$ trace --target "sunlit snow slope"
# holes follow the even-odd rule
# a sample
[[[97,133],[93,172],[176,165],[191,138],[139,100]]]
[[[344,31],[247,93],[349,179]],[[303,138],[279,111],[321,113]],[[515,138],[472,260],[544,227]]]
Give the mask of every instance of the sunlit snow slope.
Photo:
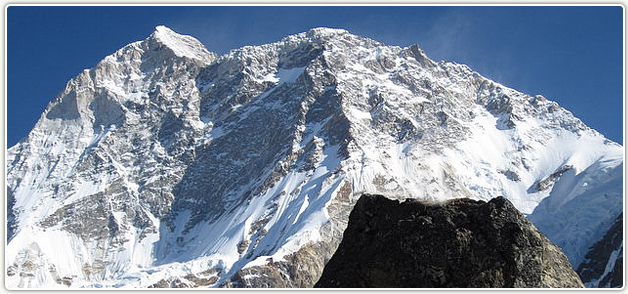
[[[183,36],[159,26],[149,38],[126,46],[68,82],[65,89],[49,105],[29,135],[7,151],[7,209],[6,286],[10,288],[147,287],[312,287],[339,243],[353,204],[363,192],[384,194],[396,199],[417,198],[436,201],[461,197],[487,200],[503,194],[554,242],[562,247],[576,269],[590,247],[604,235],[623,208],[623,147],[591,129],[559,105],[540,96],[529,96],[486,79],[464,65],[430,60],[416,45],[406,48],[389,46],[336,29],[318,28],[265,45],[243,47],[218,57],[191,36]]]

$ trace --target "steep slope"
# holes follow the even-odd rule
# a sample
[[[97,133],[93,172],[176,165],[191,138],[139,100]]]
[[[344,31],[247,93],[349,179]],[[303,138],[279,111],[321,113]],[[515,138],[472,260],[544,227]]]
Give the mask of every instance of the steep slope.
[[[360,197],[350,215],[348,225],[338,249],[326,266],[320,279],[315,286],[325,288],[360,288],[364,287],[423,288],[573,288],[584,287],[565,255],[541,233],[505,198],[498,197],[486,202],[462,198],[436,204],[413,200],[402,202],[390,200],[383,196],[365,194]]]
[[[158,238],[160,219],[167,215],[173,199],[167,184],[177,182],[190,141],[204,130],[198,114],[199,91],[193,78],[216,57],[193,38],[179,35],[164,27],[158,27],[148,39],[126,46],[68,82],[64,91],[50,104],[28,137],[9,150],[7,156],[7,191],[16,199],[9,209],[17,216],[9,225],[15,227],[6,250],[8,266],[16,269],[16,275],[9,278],[6,284],[15,287],[51,286],[66,280],[100,281],[117,276],[122,271],[149,265],[153,262],[152,245]]]
[[[619,154],[613,156],[604,156],[580,172],[572,167],[567,168],[554,185],[549,196],[544,198],[528,218],[554,242],[564,249],[576,269],[585,261],[585,255],[591,250],[595,243],[602,240],[604,236],[619,219],[619,225],[622,225],[623,201],[623,156]],[[609,256],[593,261],[607,264]],[[619,234],[615,242],[623,243],[623,235]],[[602,279],[599,275],[596,279]]]
[[[622,288],[624,283],[623,266],[623,212],[618,217],[603,238],[595,244],[585,256],[585,260],[581,263],[577,270],[583,281],[589,287],[605,287]]]
[[[406,48],[390,46],[337,29],[318,28],[266,45],[240,48],[218,58],[194,39],[160,26],[147,40],[130,44],[68,82],[65,90],[50,104],[29,136],[7,151],[8,227],[6,258],[7,287],[128,287],[262,286],[312,287],[338,244],[357,196],[365,192],[436,201],[464,197],[486,200],[503,195],[525,214],[540,215],[534,223],[543,231],[543,224],[551,224],[556,213],[544,214],[537,206],[545,197],[560,199],[559,183],[581,183],[565,177],[622,172],[624,147],[609,141],[556,104],[540,96],[531,97],[488,80],[461,64],[431,61],[416,45]],[[621,182],[591,179],[585,189],[574,189],[551,210],[567,212],[560,216],[566,231],[578,231],[579,216],[568,212],[580,196],[589,199],[589,234],[546,233],[556,244],[576,244],[573,250],[564,250],[573,263],[607,231],[593,224],[610,224],[622,202]]]

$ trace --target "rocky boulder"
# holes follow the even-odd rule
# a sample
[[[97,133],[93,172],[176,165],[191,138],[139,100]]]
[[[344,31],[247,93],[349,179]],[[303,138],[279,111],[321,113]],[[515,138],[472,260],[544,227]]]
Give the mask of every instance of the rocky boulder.
[[[556,287],[561,288],[584,286],[559,247],[553,244],[505,198],[498,197],[488,202],[465,199],[457,199],[441,203],[427,203],[415,200],[401,202],[378,195],[365,194],[359,200],[349,217],[349,223],[339,247],[328,263],[315,287],[372,287],[455,288],[478,287],[528,287],[537,288]]]

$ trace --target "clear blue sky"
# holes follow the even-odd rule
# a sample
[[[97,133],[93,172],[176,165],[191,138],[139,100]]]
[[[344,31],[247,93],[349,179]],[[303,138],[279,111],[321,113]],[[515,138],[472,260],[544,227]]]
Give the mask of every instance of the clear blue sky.
[[[390,45],[407,46],[417,43],[433,60],[447,60],[466,64],[484,76],[528,94],[540,94],[561,104],[590,126],[614,141],[622,143],[623,133],[623,47],[622,7],[407,7],[202,7],[56,7],[12,6],[7,9],[7,147],[13,146],[30,131],[47,105],[64,87],[66,82],[84,69],[93,67],[98,61],[129,43],[147,38],[157,25],[165,25],[180,33],[195,36],[211,51],[222,54],[245,45],[258,45],[277,41],[285,36],[321,26],[346,29],[355,34],[365,36]]]

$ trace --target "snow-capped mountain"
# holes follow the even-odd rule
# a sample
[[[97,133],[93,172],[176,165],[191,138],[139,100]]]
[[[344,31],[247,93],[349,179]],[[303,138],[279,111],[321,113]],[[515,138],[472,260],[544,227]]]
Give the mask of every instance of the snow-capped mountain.
[[[561,246],[576,269],[591,246],[601,239],[622,211],[623,147],[602,137],[556,103],[539,96],[529,96],[489,80],[462,64],[432,61],[416,45],[406,48],[390,46],[337,29],[317,28],[268,45],[243,47],[218,57],[193,38],[160,26],[145,40],[129,44],[68,82],[64,91],[51,102],[30,134],[8,150],[6,167],[7,207],[6,287],[12,288],[33,287],[312,287],[341,240],[350,210],[361,193],[377,193],[399,198],[415,198],[434,201],[463,197],[486,200],[499,196],[505,196],[555,243]]]

